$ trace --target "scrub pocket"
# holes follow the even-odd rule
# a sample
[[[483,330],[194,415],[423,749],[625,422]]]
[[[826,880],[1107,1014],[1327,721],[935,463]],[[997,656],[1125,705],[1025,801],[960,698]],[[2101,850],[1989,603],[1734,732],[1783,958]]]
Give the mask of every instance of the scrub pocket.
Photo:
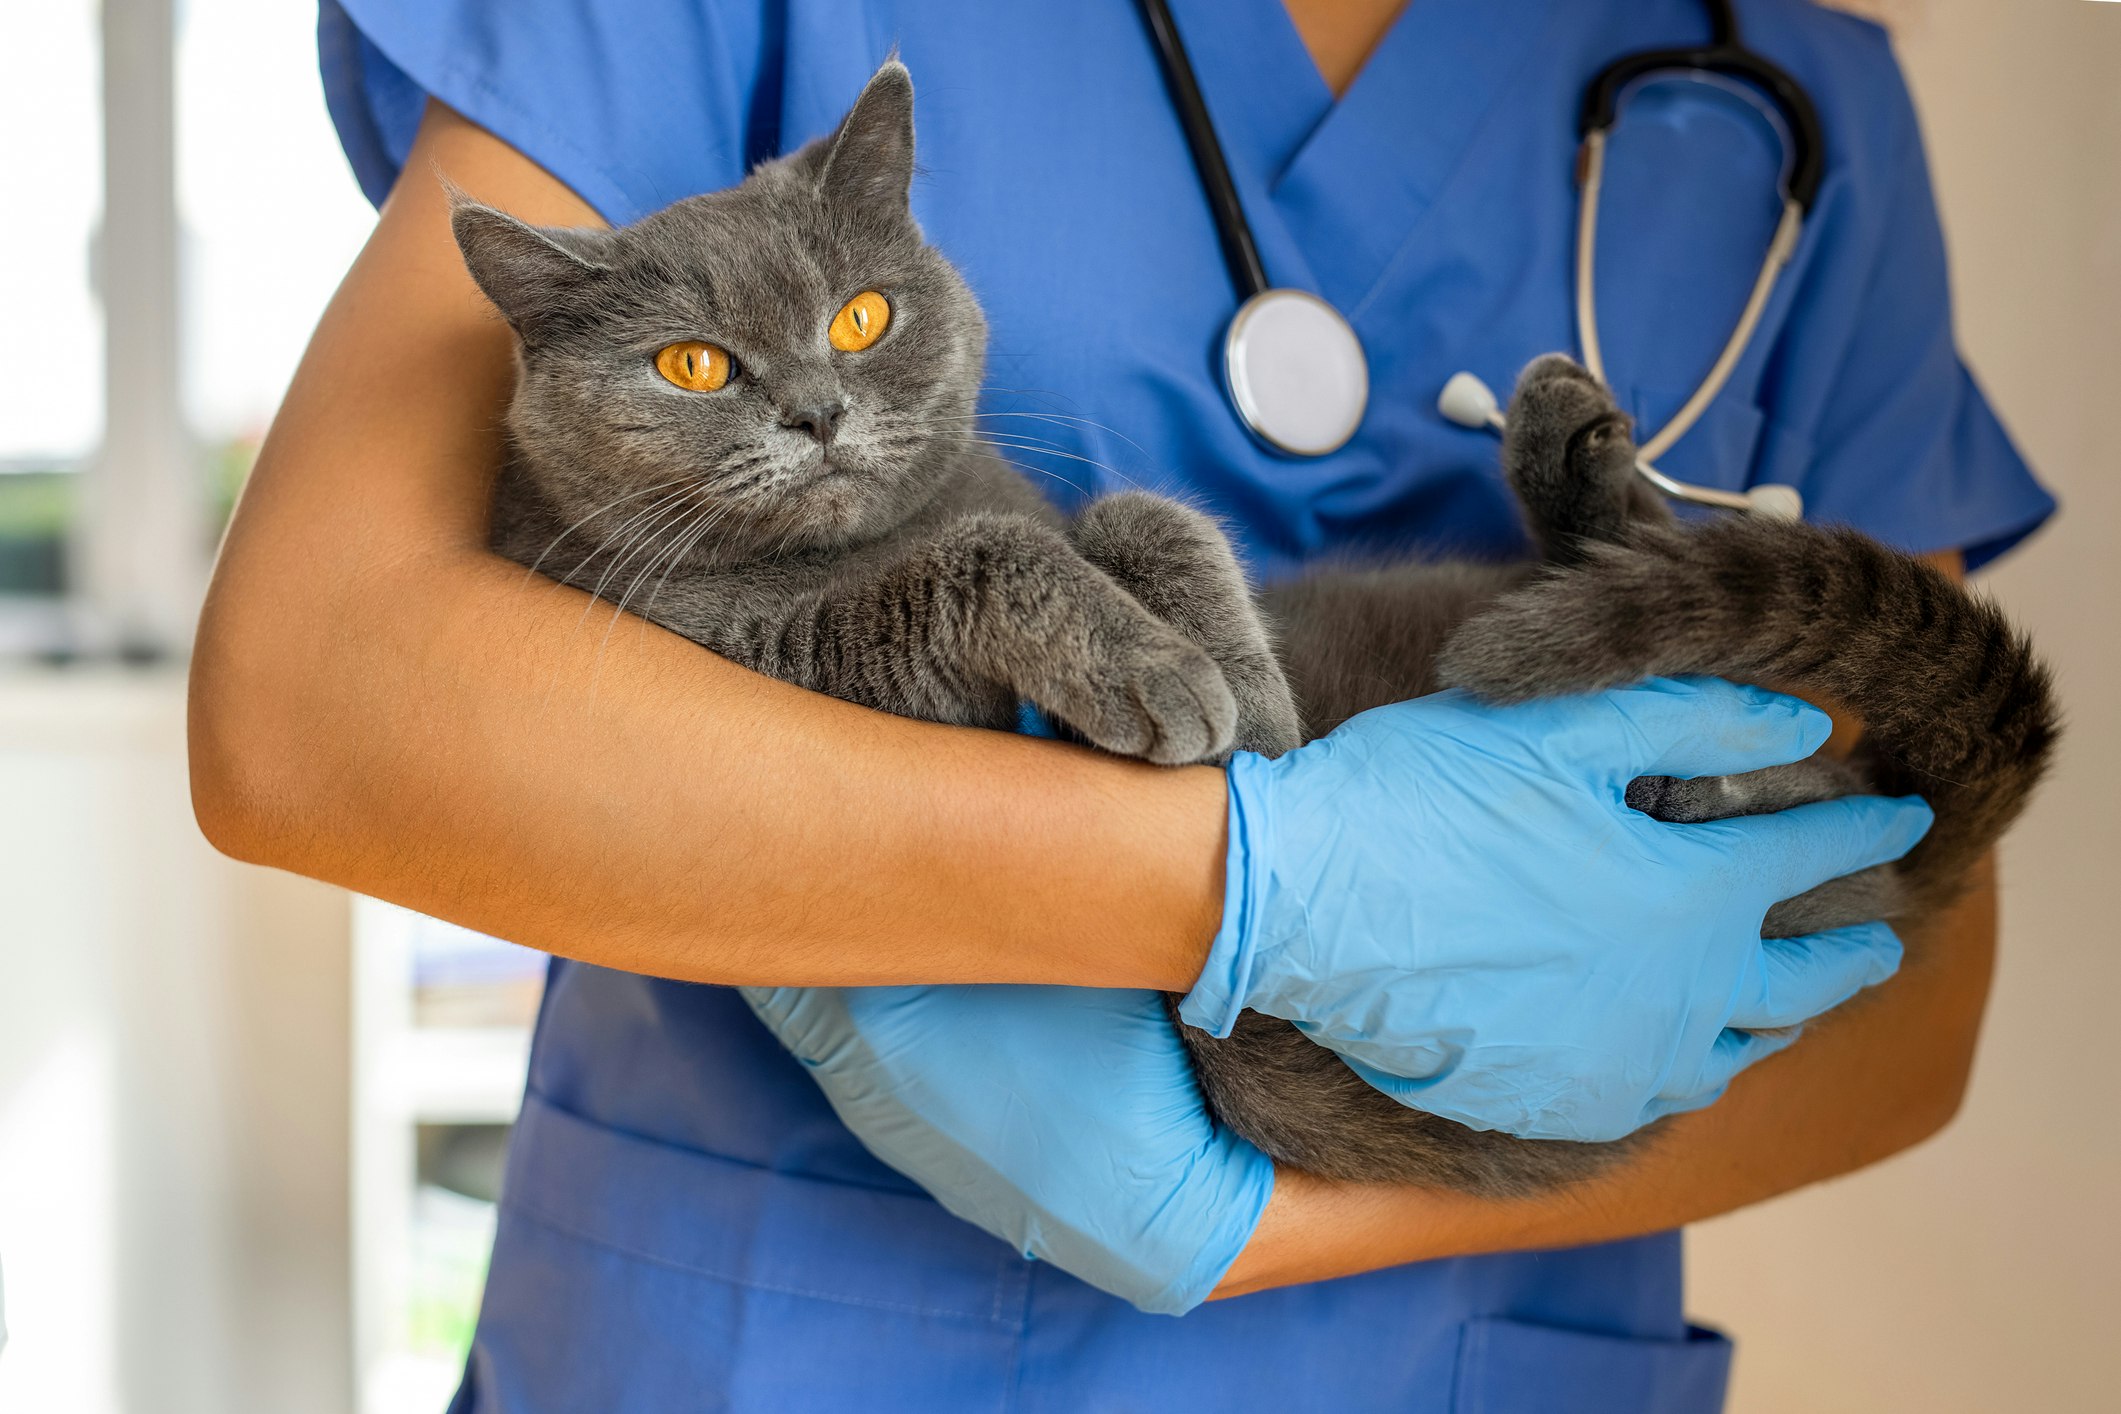
[[[1668,1341],[1616,1337],[1488,1318],[1467,1322],[1462,1330],[1453,1414],[1715,1414],[1723,1408],[1733,1346],[1726,1338],[1710,1330],[1692,1327],[1684,1340]]]
[[[951,1410],[1001,1407],[1012,1379],[1025,1312],[1027,1262],[924,1198],[782,1173],[621,1133],[562,1111],[532,1093],[515,1130],[487,1288],[465,1384],[453,1411],[518,1414],[589,1410],[762,1411],[784,1414],[883,1408]]]

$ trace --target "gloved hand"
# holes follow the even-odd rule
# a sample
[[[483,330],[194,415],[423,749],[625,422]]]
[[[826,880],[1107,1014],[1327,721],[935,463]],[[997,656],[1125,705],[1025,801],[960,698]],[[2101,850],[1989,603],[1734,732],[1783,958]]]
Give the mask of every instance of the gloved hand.
[[[1158,993],[1129,990],[997,985],[869,988],[746,988],[742,994],[767,1026],[812,1073],[841,1118],[872,1152],[932,1193],[948,1210],[1016,1246],[1148,1311],[1179,1314],[1204,1300],[1249,1239],[1273,1187],[1273,1165],[1263,1154],[1208,1118],[1179,1038]]]
[[[1758,936],[1767,908],[1831,878],[1900,857],[1926,832],[1932,815],[1921,801],[1849,798],[1703,824],[1664,824],[1625,806],[1624,790],[1637,775],[1729,775],[1805,758],[1828,738],[1830,718],[1793,698],[1704,678],[1496,708],[1452,692],[1376,709],[1276,761],[1240,753],[1228,766],[1229,837],[1225,915],[1202,974],[1180,1009],[1187,1022],[1222,1035],[1245,1007],[1290,1020],[1400,1102],[1476,1127],[1536,1138],[1614,1140],[1661,1116],[1711,1103],[1743,1067],[1788,1044],[1798,1026],[1896,970],[1901,946],[1883,923],[1768,943]]]

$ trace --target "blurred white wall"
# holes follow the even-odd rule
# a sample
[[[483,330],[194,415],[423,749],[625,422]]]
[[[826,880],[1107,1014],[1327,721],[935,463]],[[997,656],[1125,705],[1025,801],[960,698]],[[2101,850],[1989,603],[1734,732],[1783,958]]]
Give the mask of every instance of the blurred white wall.
[[[2069,726],[2056,777],[2003,848],[2004,932],[1994,1000],[1970,1098],[1959,1121],[1939,1139],[1882,1167],[1700,1228],[1690,1243],[1693,1309],[1739,1339],[1733,1414],[2072,1414],[2121,1408],[2114,1346],[2121,1329],[2121,1129],[2112,1111],[2121,1067],[2113,1041],[2113,1000],[2121,989],[2121,545],[2121,5],[2072,0],[1928,0],[1896,7],[1898,44],[1922,110],[1953,261],[1961,346],[2026,453],[2064,501],[2062,517],[1986,580],[2058,665]]]
[[[185,774],[182,677],[176,673],[0,673],[0,1261],[5,1261],[9,1344],[0,1358],[0,1409],[16,1414],[339,1414],[351,1407],[349,1219],[349,909],[343,893],[217,857],[193,826]]]

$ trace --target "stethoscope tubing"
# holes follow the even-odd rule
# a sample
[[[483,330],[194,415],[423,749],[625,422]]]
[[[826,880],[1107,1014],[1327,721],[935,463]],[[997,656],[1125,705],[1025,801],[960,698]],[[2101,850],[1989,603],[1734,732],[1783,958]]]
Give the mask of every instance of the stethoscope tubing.
[[[1354,330],[1337,310],[1307,293],[1272,287],[1209,109],[1167,0],[1140,0],[1144,20],[1155,46],[1241,306],[1225,337],[1226,390],[1241,423],[1265,444],[1299,456],[1334,451],[1352,435],[1368,403],[1367,363]],[[1730,0],[1703,0],[1712,24],[1709,46],[1629,54],[1603,67],[1587,85],[1580,114],[1579,203],[1573,273],[1578,343],[1586,369],[1609,386],[1597,320],[1596,251],[1606,145],[1626,88],[1657,71],[1676,70],[1743,79],[1764,91],[1782,117],[1789,152],[1781,187],[1783,210],[1740,316],[1705,377],[1673,417],[1641,446],[1636,470],[1653,486],[1675,500],[1773,515],[1795,515],[1802,507],[1791,487],[1759,487],[1741,494],[1679,482],[1654,464],[1695,426],[1727,384],[1757,332],[1780,273],[1793,256],[1824,168],[1822,127],[1810,98],[1792,75],[1743,46]],[[1354,378],[1342,392],[1348,409],[1323,435],[1310,428],[1297,435],[1271,425],[1268,402],[1245,374],[1250,352],[1243,343],[1249,315],[1277,300],[1323,308],[1316,319],[1329,352],[1354,359]],[[1469,426],[1503,425],[1492,393],[1469,373],[1452,378],[1438,404],[1447,417]]]
[[[1141,0],[1141,7],[1157,52],[1218,233],[1240,306],[1272,288],[1223,149],[1188,54],[1166,0]]]
[[[1677,481],[1657,469],[1654,463],[1692,429],[1722,391],[1753,338],[1779,275],[1794,253],[1806,212],[1793,197],[1785,197],[1781,216],[1739,318],[1708,373],[1683,405],[1662,428],[1639,445],[1637,470],[1665,495],[1687,502],[1733,509],[1754,509],[1758,504],[1744,495]],[[1607,381],[1598,324],[1595,291],[1596,247],[1607,129],[1588,132],[1583,141],[1574,280],[1578,340],[1584,365],[1602,384]]]

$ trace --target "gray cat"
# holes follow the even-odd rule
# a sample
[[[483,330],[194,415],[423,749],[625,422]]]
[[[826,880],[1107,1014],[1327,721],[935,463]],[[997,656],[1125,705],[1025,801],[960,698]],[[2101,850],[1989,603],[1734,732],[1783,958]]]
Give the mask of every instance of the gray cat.
[[[896,61],[879,70],[835,134],[756,171],[737,189],[687,199],[624,230],[541,230],[459,197],[453,227],[472,275],[516,330],[521,360],[492,540],[499,552],[624,605],[756,671],[883,710],[949,723],[1007,729],[1025,699],[1095,746],[1163,764],[1215,760],[1237,747],[1275,755],[1369,707],[1458,685],[1500,702],[1693,672],[1767,683],[1846,703],[1869,725],[1859,757],[1710,780],[1642,779],[1629,801],[1665,820],[1718,819],[1861,790],[1922,791],[1939,823],[1906,861],[1826,886],[1775,909],[1765,931],[1782,937],[1879,917],[1916,925],[1952,900],[1967,869],[2014,817],[2040,774],[2054,730],[2045,674],[1997,611],[1921,564],[1855,534],[1737,518],[1682,526],[1633,475],[1629,427],[1600,384],[1559,356],[1532,364],[1514,395],[1503,459],[1541,554],[1536,564],[1408,563],[1318,573],[1254,599],[1226,538],[1206,515],[1155,495],[1112,495],[1065,520],[973,430],[986,327],[970,291],[912,221],[912,85]],[[1281,1020],[1248,1013],[1226,1041],[1182,1027],[1210,1106],[1276,1159],[1329,1176],[1424,1183],[1500,1196],[1579,1179],[1634,1144],[1539,1143],[1479,1132],[1395,1104]]]

